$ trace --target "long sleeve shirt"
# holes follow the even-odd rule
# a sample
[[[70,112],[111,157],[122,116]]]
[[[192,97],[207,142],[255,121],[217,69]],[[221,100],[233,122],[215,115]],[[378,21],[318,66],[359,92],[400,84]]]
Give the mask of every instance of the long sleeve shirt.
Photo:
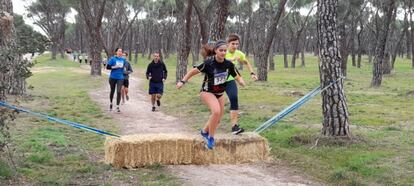
[[[157,83],[162,82],[163,79],[167,79],[167,69],[165,65],[162,61],[160,61],[156,63],[153,61],[148,65],[146,73],[147,80],[148,79],[152,82]]]

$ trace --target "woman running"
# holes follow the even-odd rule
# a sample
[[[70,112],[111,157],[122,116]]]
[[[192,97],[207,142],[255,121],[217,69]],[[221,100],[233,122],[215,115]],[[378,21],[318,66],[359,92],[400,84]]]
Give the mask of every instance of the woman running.
[[[231,75],[243,87],[245,83],[233,63],[225,59],[227,48],[226,42],[222,40],[217,41],[212,49],[207,46],[204,46],[204,50],[203,57],[206,58],[207,56],[214,55],[207,58],[203,63],[189,71],[176,86],[179,89],[193,76],[201,72],[205,74],[200,93],[201,100],[207,105],[210,110],[211,114],[209,119],[202,130],[200,132],[207,143],[206,147],[209,149],[213,149],[215,144],[214,136],[224,112],[224,106],[225,100],[223,96],[227,84],[226,80]]]
[[[116,87],[117,93],[117,98],[116,102],[117,108],[117,112],[120,112],[119,106],[121,98],[121,88],[123,83],[124,77],[123,73],[124,71],[124,66],[126,62],[124,58],[122,57],[123,51],[122,53],[122,48],[118,48],[114,51],[116,52],[116,56],[114,56],[109,60],[107,66],[105,67],[109,70],[111,70],[109,78],[110,90],[110,111],[112,111],[113,105],[113,98],[115,90],[115,86]]]

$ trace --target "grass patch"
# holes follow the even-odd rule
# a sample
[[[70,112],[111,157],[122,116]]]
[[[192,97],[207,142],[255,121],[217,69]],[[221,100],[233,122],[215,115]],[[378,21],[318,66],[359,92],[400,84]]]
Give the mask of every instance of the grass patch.
[[[0,159],[0,180],[4,180],[9,179],[12,177],[13,173],[11,167],[5,162]]]
[[[34,60],[36,68],[49,67],[47,68],[58,67],[64,68],[67,67],[78,67],[81,65],[78,63],[73,62],[66,60],[68,59],[62,59],[59,54],[54,61],[53,59],[52,61],[51,53],[47,53],[49,54],[44,54],[37,57]]]

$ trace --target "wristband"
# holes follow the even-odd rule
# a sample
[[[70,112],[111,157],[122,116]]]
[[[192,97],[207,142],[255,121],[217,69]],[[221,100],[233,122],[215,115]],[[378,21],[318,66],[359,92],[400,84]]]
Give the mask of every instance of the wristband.
[[[186,83],[186,81],[182,80],[179,81],[184,84]]]
[[[253,72],[251,72],[250,75],[257,75]]]

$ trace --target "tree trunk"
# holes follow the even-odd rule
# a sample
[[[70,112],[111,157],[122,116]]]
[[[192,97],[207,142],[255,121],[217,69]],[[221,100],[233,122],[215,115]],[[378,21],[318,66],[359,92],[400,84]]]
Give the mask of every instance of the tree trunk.
[[[26,92],[26,80],[30,75],[30,65],[27,60],[23,60],[21,55],[19,51],[19,47],[16,43],[16,33],[14,23],[13,8],[12,1],[4,0],[0,2],[0,67],[0,101],[2,97],[5,99],[7,94],[16,95],[24,95]]]
[[[266,32],[268,19],[267,13],[268,15],[268,9],[265,1],[261,0],[260,2],[259,0],[259,8],[255,13],[253,17],[254,23],[253,28],[252,28],[254,35],[253,33],[253,37],[254,45],[253,43],[254,49],[255,67],[257,67],[258,77],[264,77],[265,81],[267,80],[268,60],[268,56],[265,56],[265,54],[259,52],[264,50],[266,36]]]
[[[81,3],[80,11],[85,21],[89,34],[89,52],[91,56],[89,58],[91,66],[91,75],[101,75],[101,51],[103,42],[101,34],[102,18],[105,10],[106,0],[99,1],[99,2],[95,1],[93,2],[80,0],[80,5]],[[112,56],[107,53],[108,59]]]
[[[275,43],[274,41],[270,49],[269,56],[269,70],[274,71],[275,69],[274,53],[274,47]]]
[[[14,46],[15,44],[13,8],[12,1],[10,0],[2,0],[0,3],[0,101],[6,101],[6,96],[8,89],[10,85],[8,84],[12,78],[11,74],[9,69],[12,69],[15,63],[13,53],[17,47]],[[13,120],[14,116],[14,112],[10,112],[7,108],[0,107],[0,152],[4,152],[6,146],[10,141],[11,136],[10,135],[8,124]]]
[[[390,56],[388,52],[387,51],[384,55],[383,61],[382,64],[383,74],[389,74],[391,73],[391,69]]]
[[[210,37],[212,41],[217,41],[221,39],[225,39],[225,24],[227,20],[227,18],[229,14],[229,10],[230,0],[221,0],[219,4],[218,3],[219,6],[215,12],[215,18],[210,29],[211,36]]]
[[[404,27],[401,32],[400,36],[398,37],[397,44],[396,42],[393,52],[392,50],[391,59],[391,70],[395,69],[394,68],[395,61],[398,54],[399,49],[400,51],[402,40],[404,39],[405,33],[408,29],[408,25],[409,26],[407,22],[407,14],[405,14],[405,18]]]
[[[293,44],[293,51],[291,63],[291,68],[295,68],[296,66],[296,61],[298,52],[299,44],[299,37],[296,35],[299,33],[296,33],[295,37],[294,35]]]
[[[354,42],[355,43],[353,35],[352,35],[350,40],[351,44],[350,42],[351,47],[350,45],[351,50],[351,54],[352,66],[355,67],[357,66],[356,61],[356,55],[355,46]]]
[[[200,36],[199,34],[194,34],[192,42],[192,59],[192,66],[194,66],[198,63],[199,59],[201,43],[200,42]],[[193,31],[194,33],[198,33],[199,29],[199,28],[198,24],[193,24]]]
[[[12,0],[2,0],[0,3],[0,53],[1,51],[0,60],[0,101],[5,101],[7,92],[10,88],[10,83],[12,80],[12,74],[14,67],[14,62],[13,60],[14,56],[12,55],[13,49],[13,45],[15,44],[14,31],[14,22]],[[0,129],[3,129],[6,120],[3,116],[4,112],[6,112],[4,108],[0,108],[0,114],[1,112],[0,121]]]
[[[284,64],[284,68],[288,68],[289,67],[288,62],[288,55],[286,43],[286,40],[284,36],[283,35],[281,39],[283,52]]]
[[[360,68],[361,67],[362,53],[362,35],[364,27],[363,22],[362,24],[362,20],[360,20],[360,31],[358,32],[357,39],[358,48],[357,51],[357,68]]]
[[[306,66],[305,63],[305,54],[304,53],[305,47],[302,47],[301,52],[301,67],[305,67]]]
[[[246,56],[246,58],[249,54],[249,50],[250,38],[252,23],[253,20],[252,19],[253,12],[252,7],[252,0],[247,0],[247,5],[248,9],[247,14],[249,15],[248,22],[245,29],[246,29],[245,34],[243,38],[244,39],[243,44],[243,51],[245,52]]]
[[[138,64],[138,60],[139,46],[139,37],[137,36],[138,34],[136,36],[136,41],[134,45],[135,45],[134,58],[134,64]],[[139,33],[138,31],[137,33]]]
[[[51,49],[52,50],[51,53],[52,51],[51,56],[52,54],[51,58],[52,60],[56,60],[56,59],[58,48],[56,40],[55,42],[52,42]]]
[[[193,65],[196,65],[199,61],[199,57],[200,53],[201,43],[199,41],[201,40],[198,40],[198,41],[195,47],[194,48],[193,63]],[[197,38],[199,38],[198,36]]]
[[[382,29],[379,30],[378,40],[377,41],[374,60],[373,67],[373,75],[371,83],[372,88],[373,87],[379,87],[381,86],[382,78],[382,64],[384,56],[385,47],[387,40],[388,32],[393,12],[395,8],[395,0],[391,0],[385,4],[384,5],[383,9],[385,13],[383,22]]]
[[[318,7],[317,26],[319,47],[320,63],[319,63],[321,87],[326,87],[332,82],[343,76],[342,71],[340,67],[341,61],[336,28],[337,0],[318,0]],[[321,93],[322,97],[323,123],[322,134],[329,136],[350,136],[349,123],[349,115],[346,100],[343,84],[343,80],[341,79],[332,86],[328,88],[323,92]]]
[[[346,75],[347,69],[347,65],[349,50],[348,52],[347,36],[345,28],[345,23],[344,23],[339,26],[339,32],[340,36],[341,36],[339,40],[340,42],[340,51],[342,60],[341,65],[342,73],[345,77],[347,74]]]
[[[90,74],[92,75],[96,75],[101,76],[101,65],[102,67],[101,61],[102,61],[101,57],[101,53],[102,49],[100,39],[99,41],[100,29],[95,27],[94,30],[90,31],[90,36],[91,38],[89,42],[89,49],[90,57],[88,57],[90,61],[89,63],[91,64],[91,70]]]
[[[129,53],[128,57],[128,61],[131,62],[132,58],[133,44],[135,42],[134,39],[134,33],[132,29],[130,31],[130,38],[128,44],[128,55]]]
[[[277,13],[273,17],[270,26],[267,31],[263,46],[261,47],[262,49],[258,51],[255,55],[258,55],[258,80],[261,81],[267,81],[267,73],[268,75],[267,68],[267,61],[269,53],[270,48],[272,44],[277,27],[281,16],[284,11],[286,2],[288,0],[280,0],[278,6],[278,8]]]
[[[179,34],[179,45],[177,57],[176,76],[176,82],[180,81],[184,76],[187,72],[188,58],[190,52],[191,42],[191,19],[193,4],[193,0],[188,0],[187,7],[185,7],[183,0],[175,0],[178,11],[181,13],[180,18],[180,19],[177,20],[177,24],[178,28],[183,28],[180,30],[182,30]]]
[[[412,41],[411,33],[408,29],[405,33],[406,35],[406,57],[407,59],[411,59],[411,55]]]
[[[413,1],[410,1],[410,3],[409,7],[411,8],[410,11],[410,15],[411,31],[411,42],[410,40],[411,46],[411,55],[412,53],[411,57],[412,55],[411,61],[412,59],[412,67],[414,70],[414,44],[412,40],[414,37],[414,29],[413,14],[414,10],[412,9],[413,5],[413,3],[412,5]]]

